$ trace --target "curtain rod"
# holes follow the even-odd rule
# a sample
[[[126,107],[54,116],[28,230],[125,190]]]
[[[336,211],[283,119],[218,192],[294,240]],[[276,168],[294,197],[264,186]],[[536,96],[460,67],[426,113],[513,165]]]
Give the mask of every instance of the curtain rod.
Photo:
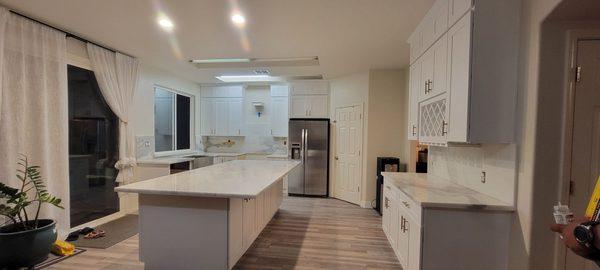
[[[136,58],[132,56],[116,50],[108,47],[89,40],[81,37],[63,29],[50,25],[46,23],[30,17],[26,15],[20,13],[9,9],[9,12],[19,16],[30,20],[48,27],[61,32],[65,33],[67,38],[72,38],[76,39],[85,43],[90,43],[110,51],[114,52],[118,52],[124,55],[131,56],[129,57]]]

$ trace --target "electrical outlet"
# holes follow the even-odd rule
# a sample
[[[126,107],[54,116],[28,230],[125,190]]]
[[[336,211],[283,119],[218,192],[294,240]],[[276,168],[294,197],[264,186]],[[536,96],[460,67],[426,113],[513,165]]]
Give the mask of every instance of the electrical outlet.
[[[144,144],[145,147],[150,147],[150,142],[148,141],[147,140]]]

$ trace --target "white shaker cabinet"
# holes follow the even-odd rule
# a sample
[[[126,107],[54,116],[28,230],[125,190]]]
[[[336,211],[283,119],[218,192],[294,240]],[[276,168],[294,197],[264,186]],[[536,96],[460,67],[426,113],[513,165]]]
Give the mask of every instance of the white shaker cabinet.
[[[384,182],[384,195],[388,189],[387,196],[394,198],[384,205],[382,220],[384,231],[403,269],[408,270],[443,270],[450,269],[473,270],[487,269],[496,270],[508,270],[506,259],[508,255],[508,238],[510,231],[511,213],[507,211],[495,211],[465,207],[464,209],[451,207],[446,208],[438,206],[432,207],[424,207],[414,201],[392,184]],[[452,233],[440,228],[454,228]],[[481,239],[487,239],[483,249]]]
[[[432,9],[409,39],[412,54],[416,38],[421,34],[423,52],[416,56],[411,55],[408,139],[418,139],[420,143],[443,146],[450,143],[469,144],[496,143],[512,143],[514,139],[515,113],[516,109],[518,38],[520,0],[495,1],[479,0],[437,0]],[[449,29],[429,47],[426,36],[432,31],[431,18],[442,18],[431,14],[441,14],[445,5]],[[439,29],[444,29],[443,19],[440,19]],[[419,95],[415,102],[414,93]],[[415,129],[418,136],[412,135]],[[413,122],[418,117],[418,124]]]
[[[329,118],[329,100],[327,95],[298,95],[290,97],[290,118]]]
[[[459,20],[466,12],[472,8],[472,0],[449,0],[449,9],[448,16],[449,26],[451,26]]]
[[[290,87],[290,107],[289,111],[290,113],[289,118],[329,118],[329,85],[327,81],[319,80],[315,80],[313,81],[301,81],[293,82]]]
[[[447,91],[447,65],[448,51],[447,40],[446,36],[444,36],[436,42],[423,56],[421,62],[421,88],[419,91],[419,101],[427,99]]]
[[[288,118],[289,120],[288,114],[289,104],[288,97],[271,97],[271,105],[272,109],[271,118],[271,135],[277,137],[288,137]]]
[[[420,59],[410,66],[409,92],[408,109],[408,132],[407,136],[408,140],[418,140],[418,109],[419,91],[424,88],[421,83],[421,64]]]
[[[201,103],[201,134],[204,136],[239,136],[243,135],[243,98],[202,98]]]

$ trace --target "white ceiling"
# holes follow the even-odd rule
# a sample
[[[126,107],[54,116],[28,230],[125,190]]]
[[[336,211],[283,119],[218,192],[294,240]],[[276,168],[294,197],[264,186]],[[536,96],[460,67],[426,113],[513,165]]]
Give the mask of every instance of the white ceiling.
[[[140,58],[143,63],[161,68],[188,79],[202,83],[216,82],[214,75],[232,75],[251,74],[252,68],[198,70],[187,62],[191,59],[218,58],[281,58],[319,56],[321,66],[311,67],[272,67],[271,74],[277,76],[324,75],[327,79],[375,68],[399,68],[408,66],[409,49],[405,41],[435,0],[199,0],[18,0],[0,0],[0,4],[31,17],[66,30],[85,38]],[[161,10],[175,22],[175,30],[171,35],[161,30],[156,23],[158,14]],[[231,24],[230,15],[236,5],[246,17],[247,25],[242,32]],[[242,45],[243,35],[247,38],[248,49]],[[179,48],[179,55],[174,48]]]

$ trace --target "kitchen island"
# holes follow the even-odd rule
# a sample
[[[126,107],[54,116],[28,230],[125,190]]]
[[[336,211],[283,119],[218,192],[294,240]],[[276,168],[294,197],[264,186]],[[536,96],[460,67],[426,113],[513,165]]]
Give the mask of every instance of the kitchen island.
[[[228,162],[122,186],[114,189],[118,192],[133,193],[139,194],[139,206],[140,260],[145,263],[145,269],[231,269],[250,246],[274,215],[282,201],[283,178],[301,163],[297,161],[237,160]]]

